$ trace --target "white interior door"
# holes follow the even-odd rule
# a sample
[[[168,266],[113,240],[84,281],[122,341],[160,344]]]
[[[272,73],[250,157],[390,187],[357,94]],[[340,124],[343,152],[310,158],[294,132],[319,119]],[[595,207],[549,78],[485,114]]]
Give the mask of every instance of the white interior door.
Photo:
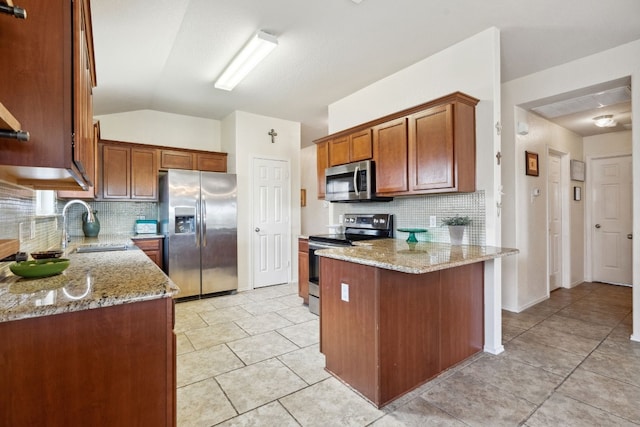
[[[593,280],[607,283],[626,284],[632,284],[632,205],[632,165],[631,156],[616,157],[592,160],[592,190],[591,203],[593,226],[591,230],[593,243],[592,256]]]
[[[548,180],[548,228],[549,232],[548,241],[548,253],[549,259],[548,263],[549,275],[549,291],[559,288],[562,284],[563,274],[563,235],[562,208],[563,204],[562,177],[562,172],[561,157],[553,153],[549,153]]]
[[[290,178],[288,161],[263,159],[254,159],[253,176],[254,176],[253,197],[254,215],[253,213],[254,235],[253,244],[254,264],[253,271],[254,287],[261,287],[288,282],[290,262],[290,220],[289,216],[290,204]]]

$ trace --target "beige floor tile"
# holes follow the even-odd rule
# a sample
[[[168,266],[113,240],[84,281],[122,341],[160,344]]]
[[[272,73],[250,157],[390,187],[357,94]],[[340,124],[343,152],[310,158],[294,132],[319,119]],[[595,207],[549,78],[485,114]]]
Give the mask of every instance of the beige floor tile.
[[[179,333],[181,334],[176,334],[176,344],[177,350],[176,348],[177,355],[178,355],[191,352],[195,350],[195,349],[187,337],[184,333]]]
[[[517,397],[483,381],[477,381],[461,373],[457,373],[422,395],[426,401],[467,424],[479,426],[489,425],[494,426],[517,426],[527,418],[535,410],[536,405]]]
[[[616,326],[626,316],[627,312],[604,312],[593,310],[583,307],[576,307],[572,305],[563,309],[557,313],[561,317],[577,319],[580,320],[597,325],[608,326],[612,328]]]
[[[278,329],[277,331],[300,347],[307,347],[319,342],[319,321],[317,317],[316,319],[303,323]]]
[[[601,325],[597,325],[577,319],[560,316],[556,314],[544,320],[540,325],[552,328],[559,331],[587,338],[601,340],[605,338],[611,331],[613,327]]]
[[[377,409],[335,378],[331,377],[304,389],[280,399],[281,403],[303,427],[348,426],[365,426],[383,416],[384,412]]]
[[[228,322],[226,323],[216,323],[211,326],[209,326],[185,332],[185,334],[195,349],[198,350],[233,341],[247,337],[249,335],[245,332],[233,322]]]
[[[241,319],[252,317],[252,314],[248,312],[239,306],[232,306],[199,313],[203,320],[209,325],[213,325],[217,323],[223,323],[235,321]]]
[[[196,313],[204,311],[208,311],[214,309],[215,307],[213,304],[213,299],[208,298],[204,299],[187,301],[175,302],[175,308],[176,314],[179,314],[187,312],[191,312]]]
[[[520,339],[535,342],[577,354],[585,357],[599,345],[601,341],[596,339],[581,337],[581,336],[563,332],[553,328],[546,324],[542,323],[533,327],[519,336]]]
[[[386,415],[380,419],[371,424],[372,427],[417,427],[430,426],[453,427],[463,427],[467,425],[436,407],[430,404],[422,398],[418,397],[391,413]]]
[[[640,351],[636,352],[623,352],[617,353],[609,351],[605,352],[599,349],[595,351],[582,363],[581,368],[611,378],[640,387]]]
[[[563,384],[557,391],[562,394],[615,415],[626,419],[636,423],[640,423],[640,387],[635,386],[594,373],[580,367]]]
[[[237,293],[239,294],[234,294],[215,297],[211,299],[211,304],[216,308],[224,308],[234,306],[238,306],[244,304],[251,303],[253,300],[249,298],[246,294],[242,293]]]
[[[299,305],[295,307],[290,307],[286,309],[278,311],[277,313],[291,322],[295,324],[302,323],[313,320],[319,319],[318,316],[310,312],[307,306]]]
[[[269,313],[274,312],[288,308],[289,307],[275,299],[269,299],[267,300],[258,302],[254,301],[243,305],[241,307],[253,315],[257,315]]]
[[[527,420],[526,425],[530,427],[546,427],[553,426],[574,427],[597,426],[632,426],[637,425],[628,421],[591,406],[565,396],[560,394],[556,394],[549,399]]]
[[[207,324],[198,313],[193,312],[189,311],[183,311],[179,312],[176,309],[175,319],[174,332],[179,333],[207,326]]]
[[[271,359],[251,365],[217,376],[216,379],[238,412],[243,413],[290,394],[307,386],[300,378],[277,359]]]
[[[538,343],[524,340],[521,336],[514,339],[505,345],[505,350],[504,357],[516,360],[564,377],[568,375],[582,362],[583,358],[579,355]]]
[[[277,358],[281,361],[305,381],[309,384],[313,384],[318,382],[331,376],[325,369],[325,358],[323,354],[319,352],[319,348],[317,344],[281,355]]]
[[[502,332],[503,344],[511,340],[526,331],[526,329],[524,329],[504,324],[502,327]]]
[[[308,311],[308,305],[303,305],[303,299],[296,293],[294,294],[290,294],[275,298],[277,301],[289,307],[303,307],[307,309]]]
[[[479,359],[461,370],[462,378],[469,377],[477,381],[482,381],[530,402],[536,404],[542,403],[564,379],[563,377],[515,360],[502,356],[491,356]]]
[[[238,415],[227,399],[215,380],[211,378],[183,387],[177,389],[177,425],[181,427],[198,426],[210,426]]]
[[[239,326],[250,335],[256,335],[293,325],[292,323],[284,318],[275,313],[268,313],[248,318],[237,320],[236,323]]]
[[[177,356],[177,385],[180,387],[210,378],[215,376],[244,366],[241,360],[233,354],[229,348],[225,345],[220,345],[196,351]]]
[[[299,425],[291,415],[284,409],[280,403],[276,402],[272,402],[241,415],[231,420],[229,420],[217,425],[217,427],[259,426],[288,427],[298,427]]]
[[[248,365],[290,352],[298,350],[298,346],[274,331],[262,334],[250,336],[250,337],[231,342],[227,344],[232,351],[246,364]]]
[[[503,323],[509,326],[518,328],[523,329],[528,329],[539,323],[548,317],[548,314],[532,313],[523,312],[519,313],[514,313],[504,310],[502,312]]]

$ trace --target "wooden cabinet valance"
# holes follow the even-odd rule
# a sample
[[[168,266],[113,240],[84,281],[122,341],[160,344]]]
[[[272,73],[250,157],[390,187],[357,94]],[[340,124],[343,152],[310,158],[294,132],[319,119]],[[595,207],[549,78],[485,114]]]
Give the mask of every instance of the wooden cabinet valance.
[[[407,109],[315,141],[317,149],[318,198],[324,198],[324,169],[329,166],[360,160],[368,156],[376,162],[376,194],[383,196],[405,196],[436,193],[475,191],[476,160],[475,155],[475,109],[478,99],[457,92],[436,100]],[[373,152],[368,155],[367,144]]]
[[[227,172],[227,153],[213,152],[206,152],[186,150],[166,149],[160,149],[160,170],[175,169],[180,169],[216,172]]]

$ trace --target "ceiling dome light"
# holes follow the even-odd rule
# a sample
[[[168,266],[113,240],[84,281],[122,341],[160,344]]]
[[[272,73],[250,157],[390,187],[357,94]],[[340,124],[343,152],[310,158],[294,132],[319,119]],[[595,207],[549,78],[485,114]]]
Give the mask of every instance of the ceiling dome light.
[[[613,119],[613,115],[602,115],[597,117],[593,118],[595,125],[599,127],[613,127],[617,125],[617,122]]]

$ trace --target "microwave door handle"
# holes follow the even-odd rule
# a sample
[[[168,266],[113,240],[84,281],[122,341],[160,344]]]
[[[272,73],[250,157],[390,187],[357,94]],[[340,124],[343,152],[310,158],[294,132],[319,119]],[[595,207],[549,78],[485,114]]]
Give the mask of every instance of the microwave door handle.
[[[359,196],[358,181],[359,170],[360,170],[359,166],[356,166],[354,173],[353,179],[354,183],[354,189],[356,196]]]

